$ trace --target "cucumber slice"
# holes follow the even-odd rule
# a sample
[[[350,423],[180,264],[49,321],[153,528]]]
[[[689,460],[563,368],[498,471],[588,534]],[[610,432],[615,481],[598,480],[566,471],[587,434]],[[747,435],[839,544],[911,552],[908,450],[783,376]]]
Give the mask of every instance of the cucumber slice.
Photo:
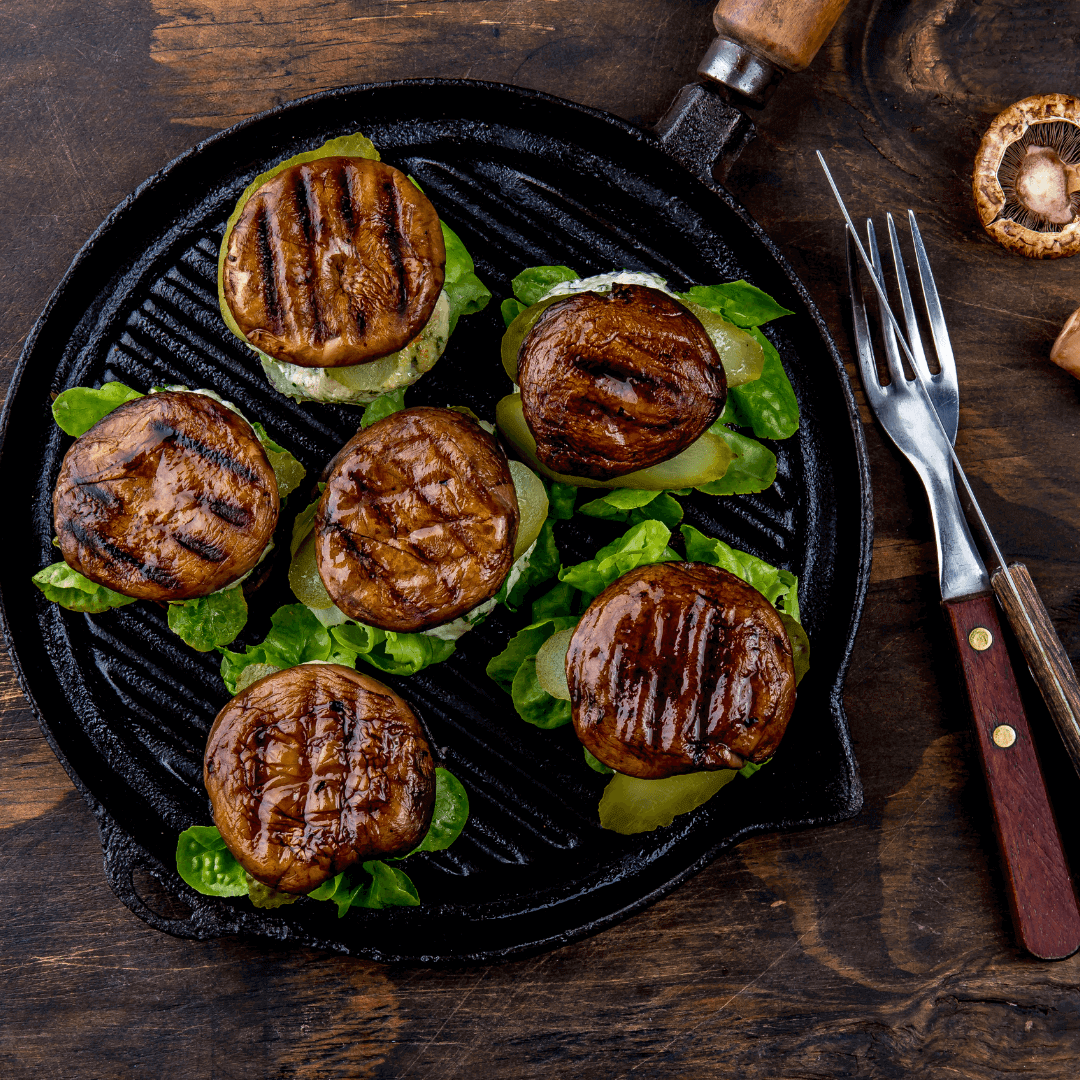
[[[328,594],[318,572],[314,540],[314,532],[311,532],[299,546],[290,564],[288,578],[290,587],[297,599],[308,607],[317,610],[330,609],[335,606]]]
[[[720,315],[697,303],[679,298],[679,302],[683,304],[699,319],[716,349],[724,368],[729,389],[760,378],[764,367],[765,357],[761,345],[746,331],[729,322]]]
[[[548,514],[548,497],[542,481],[530,468],[518,461],[510,461],[509,465],[519,507],[519,528],[514,553],[515,563],[536,540]]]
[[[531,469],[555,481],[580,487],[609,489],[618,488],[631,488],[647,490],[673,490],[705,484],[722,478],[735,455],[722,438],[707,432],[675,457],[647,468],[608,480],[598,480],[557,473],[543,465],[537,457],[535,440],[524,419],[520,394],[511,394],[500,400],[496,407],[496,422],[501,432],[514,447]]]
[[[527,308],[518,315],[506,330],[501,341],[501,353],[503,366],[507,374],[516,385],[518,381],[518,353],[524,340],[544,310],[566,296],[555,296],[539,302]]]
[[[540,648],[535,659],[538,682],[542,688],[553,697],[563,700],[571,700],[565,671],[566,657],[570,641],[577,627],[569,627],[552,635]]]

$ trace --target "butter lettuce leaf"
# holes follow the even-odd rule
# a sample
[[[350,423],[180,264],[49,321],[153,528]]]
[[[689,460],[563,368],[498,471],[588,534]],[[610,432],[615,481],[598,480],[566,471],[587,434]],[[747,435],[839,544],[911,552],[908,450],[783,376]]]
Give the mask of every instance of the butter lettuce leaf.
[[[218,592],[181,602],[170,603],[168,607],[168,623],[170,630],[197,651],[206,652],[231,643],[246,625],[248,612],[246,600],[241,585],[235,585]]]
[[[511,285],[514,297],[525,307],[535,304],[555,285],[561,282],[576,280],[581,276],[569,267],[558,265],[550,266],[535,266],[522,271],[512,280]]]
[[[633,526],[622,536],[599,550],[595,558],[563,569],[559,573],[559,580],[570,584],[591,598],[596,596],[620,576],[641,565],[679,559],[679,555],[667,545],[672,532],[662,522],[650,519]]]
[[[105,382],[100,388],[77,386],[64,391],[57,396],[52,405],[52,415],[58,426],[69,435],[79,437],[105,416],[120,405],[145,395],[118,381]]]
[[[446,263],[444,288],[450,307],[450,320],[448,333],[452,334],[461,316],[476,313],[483,309],[491,299],[491,292],[475,273],[474,261],[457,234],[444,222],[440,222],[446,251]]]
[[[69,610],[88,613],[98,613],[135,602],[135,598],[124,595],[93,582],[61,561],[50,565],[33,575],[32,581],[48,599]]]

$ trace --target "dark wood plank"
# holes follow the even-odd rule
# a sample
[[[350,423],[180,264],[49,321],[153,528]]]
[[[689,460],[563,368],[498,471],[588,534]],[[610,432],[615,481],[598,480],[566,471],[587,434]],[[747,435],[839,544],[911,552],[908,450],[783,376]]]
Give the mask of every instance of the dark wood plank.
[[[866,792],[864,812],[843,826],[749,840],[657,905],[601,935],[546,955],[496,966],[442,970],[388,966],[248,941],[181,942],[149,930],[109,893],[94,825],[26,708],[8,666],[0,670],[0,774],[4,992],[0,1009],[0,1067],[7,1076],[121,1077],[132,1074],[226,1077],[751,1077],[1072,1077],[1080,1045],[1080,960],[1045,964],[1025,957],[1012,940],[987,807],[941,614],[928,513],[916,479],[866,416],[876,504],[875,567],[845,696]],[[82,4],[69,0],[8,0],[0,17],[0,380],[9,380],[21,343],[75,251],[112,207],[142,180],[199,138],[278,101],[349,82],[429,75],[485,78],[539,88],[648,123],[658,118],[709,42],[712,2],[564,0],[375,3],[298,0],[286,10],[265,0]],[[757,119],[759,133],[727,180],[800,271],[847,356],[842,229],[811,152],[824,149],[859,215],[913,207],[921,218],[960,363],[962,413],[958,449],[1005,552],[1026,562],[1071,659],[1080,657],[1080,504],[1075,459],[1078,384],[1046,359],[1061,322],[1077,304],[1080,262],[1028,263],[999,249],[981,233],[969,196],[970,163],[984,127],[999,108],[1032,92],[1076,87],[1080,17],[1071,10],[914,0],[897,5],[854,0],[809,71],[788,77]],[[1075,783],[1049,725],[1032,714],[1056,795],[1068,809]],[[1078,826],[1061,813],[1066,845],[1077,866]]]

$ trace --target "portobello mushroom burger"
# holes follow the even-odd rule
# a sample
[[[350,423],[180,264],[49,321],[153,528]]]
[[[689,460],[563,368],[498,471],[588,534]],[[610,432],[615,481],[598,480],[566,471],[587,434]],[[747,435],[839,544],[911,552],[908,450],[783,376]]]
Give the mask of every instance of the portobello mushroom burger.
[[[665,490],[699,487],[714,494],[743,493],[768,487],[775,475],[775,456],[761,445],[724,425],[749,426],[758,437],[786,438],[798,425],[798,407],[778,356],[756,325],[789,312],[744,281],[676,293],[657,275],[626,271],[581,279],[564,267],[538,267],[515,278],[515,291],[533,302],[507,301],[502,306],[509,325],[502,342],[502,362],[517,391],[498,402],[498,427],[526,462],[550,479],[576,486]],[[766,410],[749,387],[763,378],[772,397]],[[746,322],[746,328],[734,324],[728,315]],[[543,284],[529,284],[530,273]]]
[[[304,897],[336,901],[340,917],[352,906],[375,908],[419,904],[418,892],[403,871],[382,861],[445,848],[457,838],[468,816],[468,797],[458,780],[436,765],[422,725],[406,701],[383,683],[336,663],[305,663],[275,672],[250,684],[223,707],[211,727],[205,749],[203,775],[215,825],[190,827],[178,838],[177,869],[186,882],[201,893],[217,896],[248,896],[258,907],[277,907]]]
[[[63,559],[39,572],[33,580],[48,598],[76,611],[99,612],[140,599],[168,603],[170,627],[190,644],[204,651],[232,640],[247,620],[241,583],[269,551],[283,496],[303,477],[303,466],[232,408],[204,391],[170,390],[143,395],[116,382],[98,389],[72,388],[54,402],[53,413],[68,432],[82,431],[63,458],[53,497],[54,534]]]
[[[473,261],[457,236],[441,221],[431,201],[406,174],[384,163],[369,140],[359,134],[331,140],[319,149],[294,156],[256,178],[244,192],[227,223],[219,255],[219,305],[228,328],[259,355],[265,373],[275,389],[297,400],[365,404],[382,394],[410,385],[437,362],[460,315],[481,309],[491,295],[473,272]]]
[[[651,780],[691,772],[742,768],[748,761],[758,765],[773,755],[783,736],[794,707],[796,680],[792,644],[780,614],[762,594],[727,570],[704,563],[673,561],[639,567],[617,580],[591,603],[570,638],[565,665],[574,726],[581,742],[598,761],[625,775]]]
[[[395,411],[358,432],[335,457],[318,501],[298,518],[294,531],[290,583],[294,592],[324,626],[336,628],[346,624],[391,635],[421,635],[451,643],[477,623],[528,574],[548,507],[544,484],[525,465],[509,461],[494,436],[468,413],[448,408],[417,407]],[[356,649],[356,635],[341,642]]]

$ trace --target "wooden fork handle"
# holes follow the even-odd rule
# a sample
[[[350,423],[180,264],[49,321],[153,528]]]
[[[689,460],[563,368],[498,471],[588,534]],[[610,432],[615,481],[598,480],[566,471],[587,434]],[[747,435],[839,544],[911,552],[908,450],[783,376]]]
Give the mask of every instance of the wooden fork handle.
[[[1072,664],[1061,643],[1027,569],[1023,564],[1015,563],[1008,568],[1008,576],[1000,567],[992,576],[991,583],[1000,604],[1019,643],[1033,677],[1056,725],[1075,768],[1080,774],[1080,690]]]
[[[1066,858],[992,596],[987,594],[942,603],[954,636],[971,707],[976,742],[986,782],[1013,921],[1020,944],[1034,956],[1045,959],[1063,959],[1080,948],[1080,911]]]

